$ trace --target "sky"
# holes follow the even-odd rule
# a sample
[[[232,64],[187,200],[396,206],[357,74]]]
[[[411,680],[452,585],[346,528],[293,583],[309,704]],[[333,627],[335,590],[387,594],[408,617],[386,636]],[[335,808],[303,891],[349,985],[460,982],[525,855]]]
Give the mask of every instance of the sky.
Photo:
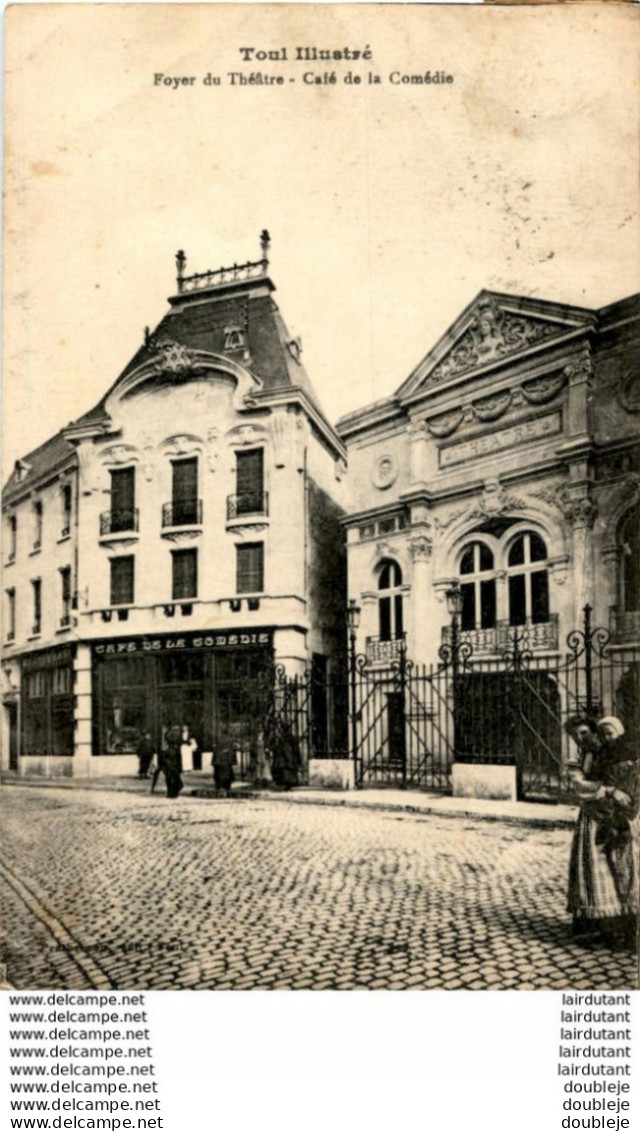
[[[4,477],[15,461],[98,401],[142,342],[144,327],[158,324],[175,289],[175,251],[185,249],[189,273],[259,258],[259,231],[269,229],[275,297],[292,334],[301,336],[306,366],[329,420],[392,393],[482,287],[597,308],[639,290],[638,155],[639,114],[638,11],[624,4],[524,9],[401,5],[70,5],[16,5],[8,11],[6,34],[3,446]],[[294,59],[296,46],[371,52],[369,59],[305,62]],[[283,77],[280,84],[230,83],[231,72]],[[286,52],[287,59],[243,60],[241,48]],[[453,76],[453,82],[402,82],[429,72]],[[164,77],[196,81],[165,84]],[[211,73],[221,85],[202,82]]]

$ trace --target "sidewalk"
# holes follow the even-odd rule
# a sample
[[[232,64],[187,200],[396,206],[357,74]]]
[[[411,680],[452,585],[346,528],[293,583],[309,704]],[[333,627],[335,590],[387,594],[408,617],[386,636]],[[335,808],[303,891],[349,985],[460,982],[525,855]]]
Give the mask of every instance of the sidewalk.
[[[455,797],[433,793],[387,789],[367,789],[354,791],[322,790],[300,787],[287,792],[267,789],[254,789],[242,783],[236,783],[232,800],[255,799],[288,804],[317,805],[409,813],[422,815],[435,814],[441,817],[459,817],[521,824],[540,827],[569,827],[574,824],[578,808],[570,805],[503,801]],[[5,773],[0,784],[4,786],[116,791],[145,795],[149,793],[149,782],[132,777],[119,776],[88,779],[58,778],[27,778]],[[211,799],[227,805],[229,800],[216,798],[209,773],[205,772],[187,771],[183,774],[184,786],[182,797],[191,797],[194,801]],[[164,793],[163,783],[159,782],[155,795],[162,797]]]

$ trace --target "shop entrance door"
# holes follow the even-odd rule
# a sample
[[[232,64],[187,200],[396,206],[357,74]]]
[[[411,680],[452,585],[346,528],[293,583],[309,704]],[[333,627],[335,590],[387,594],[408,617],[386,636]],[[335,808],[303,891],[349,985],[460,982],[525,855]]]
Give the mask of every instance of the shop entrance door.
[[[9,769],[13,771],[18,771],[18,736],[17,713],[17,706],[14,702],[6,705],[8,726],[9,746]]]
[[[157,693],[158,726],[157,731],[161,747],[165,747],[168,732],[171,726],[188,727],[191,736],[198,746],[183,766],[185,770],[202,768],[202,753],[204,748],[210,748],[206,731],[204,657],[191,655],[169,655],[159,657],[157,675],[158,680]]]

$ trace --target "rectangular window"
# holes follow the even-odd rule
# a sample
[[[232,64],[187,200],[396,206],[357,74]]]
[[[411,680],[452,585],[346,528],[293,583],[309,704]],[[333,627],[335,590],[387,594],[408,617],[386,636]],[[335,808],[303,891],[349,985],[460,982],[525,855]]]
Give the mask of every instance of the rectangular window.
[[[236,453],[236,514],[262,513],[264,509],[264,457],[263,448]]]
[[[494,578],[480,582],[481,626],[483,629],[496,627],[496,584]]]
[[[61,536],[65,537],[69,535],[71,526],[72,492],[71,485],[65,484],[62,489],[62,521]]]
[[[526,598],[525,575],[520,573],[520,575],[510,576],[508,580],[509,596],[509,622],[511,626],[518,626],[526,624]]]
[[[33,606],[33,618],[32,635],[38,635],[41,631],[42,610],[41,595],[41,579],[32,580]]]
[[[379,632],[381,641],[389,641],[391,638],[391,597],[384,597],[379,599]]]
[[[17,516],[11,515],[9,519],[9,561],[13,561],[16,557],[17,541]]]
[[[34,505],[34,534],[33,549],[36,550],[41,548],[42,540],[43,516],[43,505],[41,501],[37,501]]]
[[[130,555],[111,559],[111,605],[117,605],[133,604],[134,599],[134,557]]]
[[[200,519],[198,512],[198,457],[187,459],[172,461],[172,513],[173,525],[189,525],[198,523]]]
[[[197,549],[192,549],[172,551],[172,600],[192,599],[197,597]]]
[[[16,623],[16,599],[15,589],[11,588],[6,591],[7,601],[7,639],[11,641],[15,639]]]
[[[532,623],[545,623],[549,621],[549,607],[548,574],[546,570],[536,571],[531,574],[531,589]]]
[[[263,591],[264,583],[264,543],[247,543],[236,546],[237,561],[236,578],[236,593],[259,593]]]
[[[136,529],[135,516],[135,467],[111,470],[111,518],[110,529],[111,533]]]
[[[473,583],[460,585],[460,590],[462,598],[461,627],[463,631],[470,631],[476,629],[475,587]]]
[[[61,587],[61,626],[64,627],[70,625],[71,603],[71,568],[67,566],[60,569]]]

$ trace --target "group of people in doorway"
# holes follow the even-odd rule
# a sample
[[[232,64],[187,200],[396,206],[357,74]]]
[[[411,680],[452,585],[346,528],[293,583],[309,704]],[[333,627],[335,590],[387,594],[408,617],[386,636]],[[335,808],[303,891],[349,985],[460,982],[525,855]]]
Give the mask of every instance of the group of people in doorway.
[[[573,934],[587,937],[597,934],[613,946],[635,950],[637,942],[639,868],[640,796],[640,771],[636,744],[631,742],[620,719],[610,715],[596,721],[586,716],[574,716],[566,726],[575,746],[569,769],[570,790],[579,810],[571,847],[568,890],[568,910],[573,916]]]
[[[182,773],[185,768],[201,769],[201,753],[188,725],[173,724],[166,729],[160,747],[156,748],[149,730],[141,730],[136,750],[139,766],[138,777],[144,779],[151,778],[151,793],[155,792],[160,775],[164,774],[167,798],[176,798],[183,788]],[[285,734],[279,736],[271,751],[265,752],[263,742],[258,744],[263,748],[252,759],[251,779],[264,783],[266,779],[285,791],[299,782],[299,755],[296,742]],[[220,796],[230,796],[240,758],[240,742],[231,736],[225,736],[216,743],[211,760],[214,785]]]

